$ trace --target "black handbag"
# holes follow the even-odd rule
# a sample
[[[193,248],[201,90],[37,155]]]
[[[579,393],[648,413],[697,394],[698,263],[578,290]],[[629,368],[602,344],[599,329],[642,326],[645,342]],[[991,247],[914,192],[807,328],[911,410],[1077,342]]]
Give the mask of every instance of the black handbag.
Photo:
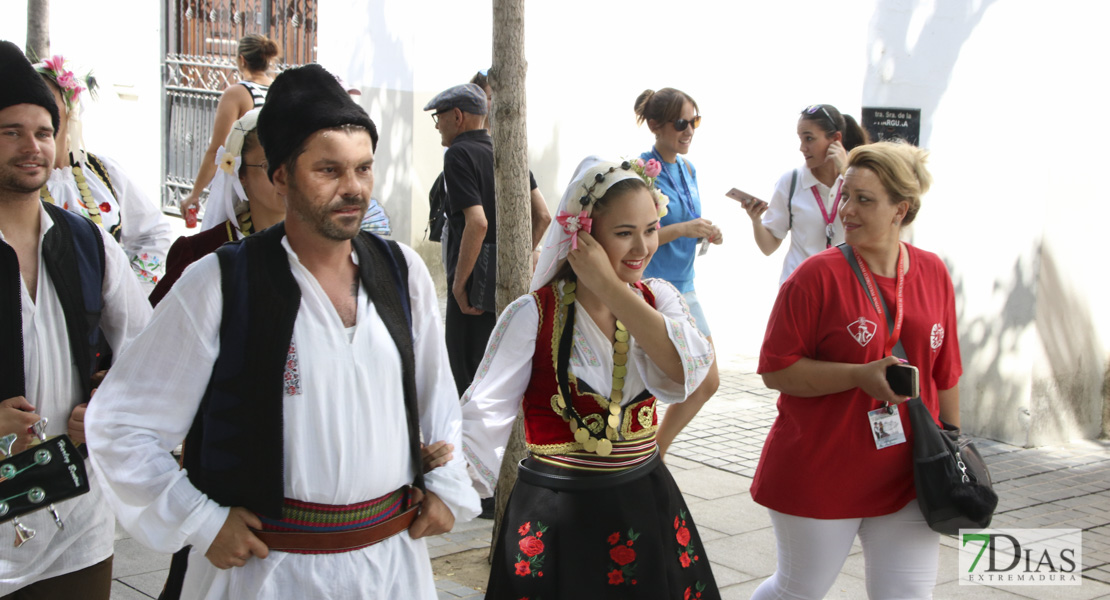
[[[957,535],[960,529],[981,529],[989,526],[998,503],[998,496],[993,490],[989,471],[985,462],[971,440],[960,438],[960,429],[944,422],[939,428],[920,398],[914,398],[901,405],[907,410],[913,437],[913,466],[915,485],[919,507],[930,528],[942,534]],[[839,248],[854,271],[861,286],[867,289],[862,272],[850,247],[840,243]],[[880,292],[879,297],[889,327],[893,328],[892,317]],[[894,355],[903,359],[907,358],[900,340],[892,351]]]
[[[959,428],[942,422],[943,428],[938,427],[927,409],[918,397],[903,404],[909,410],[909,418],[914,437],[913,446],[914,475],[918,504],[930,528],[942,534],[955,535],[962,529],[982,529],[989,526],[998,503],[997,493],[993,492],[989,469],[973,442],[966,438],[961,439]]]

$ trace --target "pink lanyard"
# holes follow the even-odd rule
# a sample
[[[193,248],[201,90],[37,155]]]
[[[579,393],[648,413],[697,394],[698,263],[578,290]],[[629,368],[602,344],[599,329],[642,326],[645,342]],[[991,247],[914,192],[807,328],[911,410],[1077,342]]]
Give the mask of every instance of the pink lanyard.
[[[886,343],[884,356],[890,356],[900,337],[903,322],[904,290],[906,263],[908,256],[904,244],[900,243],[896,285],[896,309],[894,317],[894,325]],[[885,318],[883,312],[883,304],[879,296],[871,275],[870,269],[858,251],[853,247],[853,251],[867,286],[873,305],[884,322]]]
[[[826,225],[825,231],[826,235],[826,248],[830,248],[833,235],[833,223],[837,215],[839,205],[841,198],[841,194],[843,183],[843,178],[839,183],[836,196],[831,213],[831,215],[826,209],[824,201],[819,193],[816,185],[812,186],[811,189],[816,201],[820,208]]]

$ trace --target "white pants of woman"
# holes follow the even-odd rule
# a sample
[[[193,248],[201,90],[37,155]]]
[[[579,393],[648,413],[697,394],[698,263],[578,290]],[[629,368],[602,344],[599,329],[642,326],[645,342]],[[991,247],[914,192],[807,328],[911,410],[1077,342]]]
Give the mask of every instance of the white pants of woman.
[[[864,553],[868,597],[872,600],[913,599],[931,599],[937,576],[939,553],[939,535],[928,527],[915,499],[897,512],[879,517],[846,519],[818,519],[792,516],[769,509],[777,540],[777,571],[762,583],[752,596],[752,600],[806,600],[823,598],[833,584],[850,552],[855,537],[859,535]]]

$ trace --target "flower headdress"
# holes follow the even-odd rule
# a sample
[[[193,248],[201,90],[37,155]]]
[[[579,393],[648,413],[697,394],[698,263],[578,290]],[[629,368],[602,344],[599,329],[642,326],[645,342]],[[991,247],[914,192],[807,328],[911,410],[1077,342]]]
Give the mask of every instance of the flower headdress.
[[[661,167],[655,159],[645,162],[641,160],[616,162],[604,161],[598,156],[590,156],[583,160],[574,172],[571,183],[565,191],[553,221],[549,227],[530,287],[533,291],[544,285],[566,257],[570,250],[577,248],[578,231],[590,232],[592,227],[592,212],[597,203],[615,183],[626,179],[639,178],[645,182],[651,191],[660,219],[667,214],[668,198],[655,187],[655,177],[661,172]]]
[[[65,68],[65,58],[61,55],[55,55],[51,58],[33,65],[39,73],[48,77],[56,84],[61,91],[68,112],[72,113],[74,108],[78,105],[81,93],[86,91],[95,96],[95,91],[97,87],[97,82],[91,71],[83,78],[76,76],[72,71]]]
[[[209,194],[202,226],[202,232],[220,224],[229,219],[234,226],[238,226],[238,214],[247,209],[249,200],[239,178],[239,171],[242,164],[242,151],[247,135],[256,128],[258,116],[261,108],[249,111],[234,123],[225,142],[216,152],[216,163],[218,169],[209,187]]]

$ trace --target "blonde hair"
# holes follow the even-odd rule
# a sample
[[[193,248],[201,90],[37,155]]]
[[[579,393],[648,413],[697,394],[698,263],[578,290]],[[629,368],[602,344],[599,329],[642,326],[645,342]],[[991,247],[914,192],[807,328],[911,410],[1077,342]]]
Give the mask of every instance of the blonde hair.
[[[904,201],[908,202],[909,208],[901,224],[908,225],[914,220],[921,206],[921,198],[930,188],[932,177],[925,165],[929,152],[904,142],[879,142],[854,148],[848,155],[848,168],[865,168],[875,173],[895,204]]]

